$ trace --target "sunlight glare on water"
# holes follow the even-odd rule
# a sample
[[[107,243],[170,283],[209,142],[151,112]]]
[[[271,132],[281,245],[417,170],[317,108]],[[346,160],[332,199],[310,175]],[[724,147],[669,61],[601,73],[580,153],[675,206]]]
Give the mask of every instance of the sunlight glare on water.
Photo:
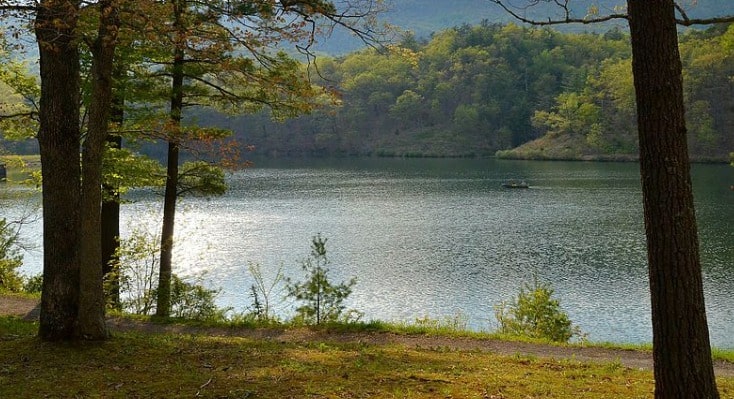
[[[523,282],[549,281],[570,317],[592,341],[651,342],[651,330],[639,172],[637,164],[541,162],[475,160],[344,159],[327,161],[265,161],[228,177],[230,189],[222,198],[186,198],[177,217],[174,269],[177,274],[201,276],[211,286],[221,288],[219,303],[243,311],[250,304],[248,262],[259,263],[268,282],[282,264],[284,274],[297,279],[302,276],[300,261],[310,253],[310,238],[318,233],[327,238],[332,280],[358,279],[347,305],[364,312],[366,319],[413,321],[422,317],[441,318],[464,314],[473,330],[494,329],[493,305],[514,296]],[[734,348],[734,302],[730,282],[734,280],[734,216],[730,206],[733,194],[723,182],[734,182],[734,169],[724,165],[695,165],[694,173],[709,321],[713,345]],[[141,221],[141,209],[160,206],[160,197],[141,194],[136,203],[123,206],[125,220]],[[501,183],[507,179],[526,179],[532,187],[527,190],[501,188]]]

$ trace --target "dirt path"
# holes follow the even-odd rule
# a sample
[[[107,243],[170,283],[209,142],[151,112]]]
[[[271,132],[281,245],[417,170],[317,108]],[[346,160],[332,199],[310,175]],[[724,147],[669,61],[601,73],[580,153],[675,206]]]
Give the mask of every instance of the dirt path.
[[[164,333],[193,334],[219,336],[234,336],[257,339],[276,340],[280,342],[302,342],[317,341],[347,343],[359,343],[375,345],[403,345],[407,347],[458,350],[478,350],[512,356],[518,355],[542,358],[571,359],[582,362],[603,363],[619,363],[625,367],[643,369],[652,369],[652,356],[649,352],[591,347],[567,347],[495,340],[415,335],[403,335],[391,333],[351,333],[316,331],[304,328],[292,329],[207,328],[179,325],[166,325],[142,322],[123,318],[109,318],[108,323],[112,331],[141,331],[153,333]],[[0,315],[13,315],[29,320],[37,320],[39,311],[39,302],[34,299],[0,295]],[[717,376],[734,377],[734,364],[717,360],[715,369]]]

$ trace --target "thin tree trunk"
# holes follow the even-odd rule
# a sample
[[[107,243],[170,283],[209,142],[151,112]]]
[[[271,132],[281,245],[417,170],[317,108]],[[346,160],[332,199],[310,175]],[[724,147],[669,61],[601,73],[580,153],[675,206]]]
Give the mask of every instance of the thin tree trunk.
[[[108,288],[107,295],[107,303],[115,309],[121,309],[120,290],[120,279],[119,260],[117,256],[120,243],[120,202],[119,187],[103,184],[104,195],[101,211],[101,232],[102,268]],[[125,99],[123,88],[119,87],[113,92],[110,119],[113,125],[120,126],[124,121],[124,105]],[[107,133],[107,142],[110,148],[120,149],[122,145],[122,136]],[[117,61],[114,73],[116,82],[123,81],[124,68]]]
[[[119,246],[120,230],[120,197],[116,187],[104,184],[103,189],[105,193],[101,208],[101,232],[102,270],[107,286],[107,302],[112,308],[121,309],[120,290],[120,279],[119,260],[117,256]],[[121,148],[121,136],[108,135],[107,140],[111,148]]]
[[[647,241],[653,329],[653,348],[656,398],[718,398],[713,370],[704,301],[702,279],[686,135],[683,100],[682,72],[672,0],[628,0],[633,56],[633,68],[637,101],[641,173]]]
[[[77,22],[79,2],[52,0],[44,0],[39,4],[35,24],[40,60],[41,90],[39,142],[43,179],[43,248],[44,252],[43,271],[44,277],[41,304],[39,335],[42,339],[52,341],[73,339],[78,314],[79,298],[79,253],[81,237],[79,203],[80,199],[79,126],[79,52],[74,32]]]
[[[104,146],[108,131],[110,111],[112,100],[112,73],[117,34],[118,16],[115,0],[103,0],[98,3],[100,18],[98,35],[92,47],[92,95],[89,107],[89,117],[88,132],[83,144],[82,159],[82,188],[81,205],[82,217],[81,230],[83,239],[81,243],[79,322],[78,334],[80,338],[95,340],[104,339],[108,336],[105,321],[105,299],[103,285],[101,234],[101,205],[102,201],[101,182],[101,175]]]
[[[164,197],[164,209],[162,225],[160,264],[156,311],[156,315],[162,317],[170,317],[171,307],[172,260],[174,228],[177,196],[178,164],[179,153],[178,144],[171,140],[168,145],[168,161],[166,185]]]
[[[168,140],[168,152],[166,184],[164,198],[164,209],[162,225],[160,263],[156,315],[163,317],[169,317],[171,309],[172,257],[178,182],[179,145],[178,138],[180,131],[183,107],[183,96],[185,44],[185,34],[182,18],[186,5],[186,1],[174,0],[174,24],[177,29],[177,38],[172,69],[172,78],[170,112],[171,131]]]

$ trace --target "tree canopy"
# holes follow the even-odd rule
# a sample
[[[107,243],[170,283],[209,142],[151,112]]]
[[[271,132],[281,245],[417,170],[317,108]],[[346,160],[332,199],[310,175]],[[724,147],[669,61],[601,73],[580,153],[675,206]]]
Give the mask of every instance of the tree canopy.
[[[636,115],[628,33],[616,27],[601,33],[564,33],[551,29],[484,23],[474,26],[465,25],[438,32],[428,41],[410,39],[384,50],[368,49],[337,58],[319,58],[316,64],[321,75],[317,82],[341,93],[341,102],[335,107],[281,123],[271,123],[267,114],[230,117],[209,113],[198,115],[208,123],[233,128],[240,141],[254,144],[260,154],[325,155],[490,155],[528,143],[517,151],[501,153],[506,156],[548,158],[637,158],[638,146],[634,123]],[[726,160],[734,139],[728,128],[734,116],[734,98],[723,93],[734,89],[731,78],[734,61],[730,45],[734,29],[718,26],[702,30],[687,30],[681,38],[692,156],[700,160]]]

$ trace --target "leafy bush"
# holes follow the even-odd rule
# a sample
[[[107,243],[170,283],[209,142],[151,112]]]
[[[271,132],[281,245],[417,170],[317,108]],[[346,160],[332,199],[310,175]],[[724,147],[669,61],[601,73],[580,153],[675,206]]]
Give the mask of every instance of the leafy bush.
[[[21,275],[17,271],[17,269],[22,263],[15,258],[9,259],[0,259],[0,292],[20,292],[23,288],[23,280]]]
[[[17,246],[18,232],[14,225],[3,218],[0,221],[0,292],[18,292],[23,290],[23,281],[22,277],[17,270],[22,264],[22,256]]]
[[[157,282],[158,256],[160,249],[160,240],[158,236],[139,228],[135,228],[128,239],[121,240],[116,258],[119,259],[119,264],[115,266],[113,274],[105,277],[109,279],[119,279],[120,298],[122,310],[130,313],[144,315],[152,314],[155,309],[155,297],[153,293]],[[105,284],[106,289],[110,289],[110,284]],[[107,297],[111,298],[109,292]]]
[[[41,293],[43,286],[43,274],[39,273],[26,279],[23,285],[23,291],[30,293]]]
[[[579,333],[578,327],[573,326],[567,314],[561,309],[559,300],[553,298],[554,291],[549,283],[540,283],[535,279],[533,285],[525,283],[521,288],[516,299],[509,303],[503,302],[495,307],[495,316],[499,325],[499,332],[504,334],[534,338],[544,339],[557,342],[567,342],[573,336]]]
[[[220,309],[216,306],[215,301],[218,291],[205,288],[201,285],[186,282],[174,274],[172,277],[171,288],[171,315],[174,317],[197,320],[201,320],[224,319],[224,315],[229,309]]]
[[[157,295],[156,285],[158,281],[157,276],[159,265],[158,255],[160,250],[160,240],[158,236],[141,229],[135,229],[129,239],[121,241],[118,254],[119,264],[114,269],[114,274],[106,278],[112,278],[119,277],[122,310],[133,314],[148,315],[154,314]],[[201,320],[223,319],[225,313],[230,309],[220,309],[216,306],[215,301],[218,291],[208,289],[199,284],[187,282],[173,274],[171,285],[171,317]]]
[[[346,283],[334,285],[330,282],[328,276],[329,270],[326,266],[330,263],[326,256],[326,239],[322,239],[320,235],[312,238],[312,249],[311,256],[303,261],[302,267],[306,274],[306,281],[294,283],[290,279],[286,279],[287,296],[302,302],[304,304],[296,309],[298,314],[297,319],[308,324],[319,324],[323,322],[338,322],[345,308],[343,302],[352,293],[352,287],[357,283],[354,277]]]

